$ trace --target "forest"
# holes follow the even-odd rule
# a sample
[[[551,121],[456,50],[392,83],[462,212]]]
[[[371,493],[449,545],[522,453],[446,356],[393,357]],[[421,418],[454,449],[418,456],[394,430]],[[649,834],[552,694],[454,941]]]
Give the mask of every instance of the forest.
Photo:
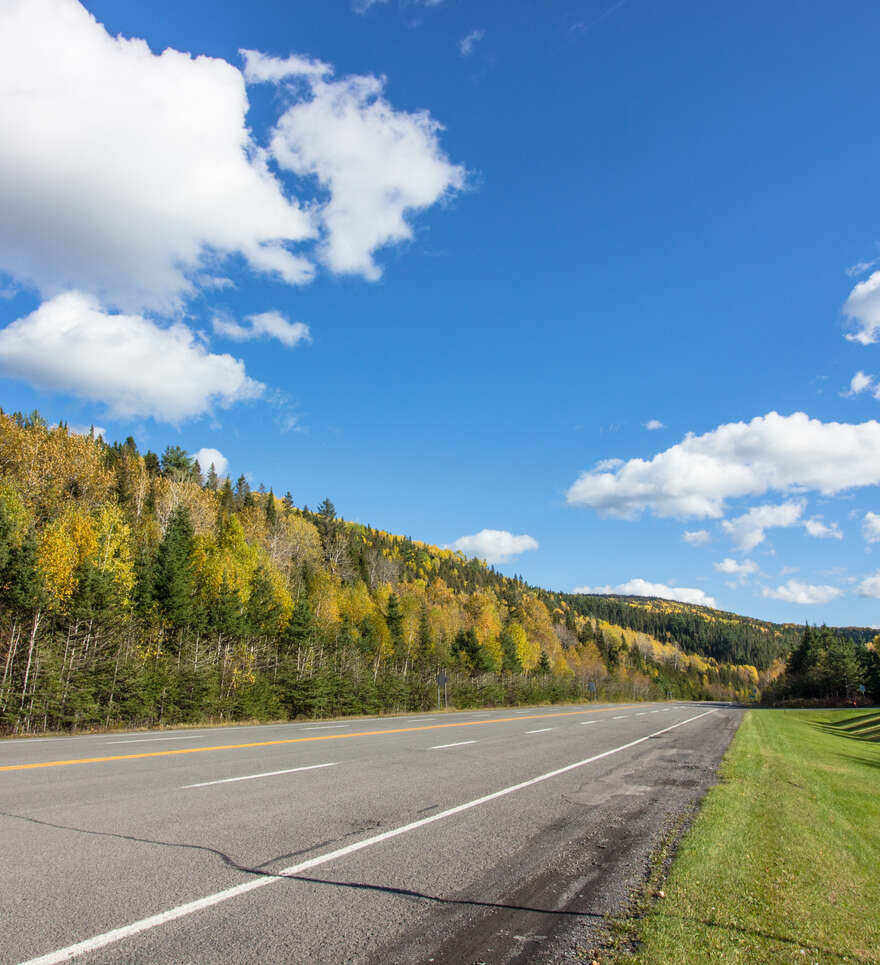
[[[589,699],[718,698],[754,699],[782,668],[782,657],[796,642],[796,630],[657,601],[578,596],[541,590],[460,553],[343,520],[328,497],[313,512],[292,497],[218,476],[214,466],[202,467],[178,446],[141,454],[133,438],[113,443],[48,423],[39,415],[0,412],[0,734],[213,721],[256,720],[424,710],[438,706],[437,674],[447,673],[449,705],[461,707]]]
[[[793,702],[826,703],[830,706],[859,703],[865,700],[880,702],[880,635],[865,645],[834,629],[826,627],[808,627],[803,630],[800,640],[788,656],[783,673],[762,693],[763,703],[784,704]]]

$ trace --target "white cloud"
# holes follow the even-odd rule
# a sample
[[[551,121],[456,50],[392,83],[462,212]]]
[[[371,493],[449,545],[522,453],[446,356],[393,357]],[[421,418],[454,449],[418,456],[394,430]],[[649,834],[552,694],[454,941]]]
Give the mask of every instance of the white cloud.
[[[865,514],[862,527],[863,536],[868,543],[880,542],[880,514],[869,511]]]
[[[477,43],[483,39],[485,35],[485,31],[481,29],[474,29],[463,38],[459,43],[460,55],[465,58],[472,53]]]
[[[818,517],[814,516],[804,521],[803,525],[809,535],[816,538],[827,538],[842,539],[843,535],[837,523],[826,524]]]
[[[688,434],[683,441],[648,460],[635,458],[612,470],[597,469],[583,473],[569,489],[566,498],[571,505],[588,506],[606,514],[631,519],[648,508],[659,516],[698,517],[718,517],[724,514],[725,500],[771,491],[816,490],[828,496],[851,488],[880,484],[880,423],[872,420],[861,424],[824,423],[799,412],[786,417],[773,412],[750,421],[725,424],[700,436]]]
[[[295,103],[284,112],[271,136],[270,151],[281,168],[303,177],[314,176],[331,197],[320,209],[323,232],[319,255],[335,273],[360,274],[373,281],[382,275],[372,256],[378,248],[411,239],[413,232],[407,215],[430,206],[464,186],[465,170],[450,162],[439,146],[438,134],[442,127],[425,112],[411,113],[395,111],[384,97],[384,79],[368,76],[352,76],[333,82],[310,77],[311,100]]]
[[[857,331],[846,335],[846,339],[866,345],[876,343],[880,334],[880,271],[874,273],[865,280],[855,285],[843,307],[843,314],[857,326]]]
[[[76,0],[7,0],[0,9],[0,183],[16,187],[0,193],[0,270],[49,298],[68,289],[93,293],[103,305],[133,312],[177,313],[196,290],[227,284],[216,272],[227,256],[241,255],[252,270],[271,274],[292,285],[311,281],[319,258],[336,271],[380,277],[373,256],[378,248],[412,238],[411,216],[464,186],[465,171],[448,160],[438,144],[439,125],[426,113],[396,112],[383,96],[384,79],[354,76],[333,82],[331,65],[305,56],[276,57],[244,50],[244,73],[225,60],[168,49],[155,55],[143,40],[114,37]],[[249,129],[246,83],[284,83],[287,108],[273,132],[269,150],[255,141]],[[293,198],[269,166],[274,154],[279,167],[303,176],[293,189],[303,196]]]
[[[213,329],[215,333],[240,342],[264,337],[275,338],[291,349],[301,342],[311,342],[310,328],[304,323],[291,323],[280,312],[271,311],[246,316],[247,326],[223,316],[215,316],[213,320]]]
[[[858,394],[868,389],[872,386],[873,378],[860,370],[851,379],[849,390],[847,394],[852,395]]]
[[[695,531],[685,531],[682,535],[682,540],[690,545],[697,546],[705,545],[710,542],[712,538],[710,533],[706,530],[697,530]]]
[[[740,577],[745,577],[758,572],[759,568],[757,563],[749,559],[739,562],[731,558],[725,558],[723,561],[713,564],[716,570],[723,573]]]
[[[790,501],[779,505],[766,505],[754,507],[744,514],[731,520],[722,521],[722,528],[743,551],[748,552],[765,540],[765,530],[774,527],[789,527],[798,523],[805,506],[804,501]]]
[[[242,49],[239,52],[245,62],[244,77],[247,84],[264,83],[275,83],[291,77],[298,77],[319,79],[333,74],[332,66],[323,62],[299,55],[293,54],[283,59],[264,54],[256,50]]]
[[[874,575],[866,578],[858,584],[857,591],[860,596],[878,599],[880,599],[880,571],[877,571]]]
[[[226,476],[229,463],[227,458],[220,451],[215,448],[203,447],[193,454],[193,458],[197,460],[203,474],[207,475],[211,465],[213,464],[216,474],[221,477]]]
[[[859,262],[845,269],[845,273],[851,277],[856,277],[864,273],[880,263],[880,257],[868,261]]]
[[[655,431],[661,429],[666,428],[665,424],[659,420],[655,419],[651,419],[644,424],[644,428],[650,431]]]
[[[660,583],[652,583],[640,578],[636,578],[615,586],[581,587],[573,589],[572,593],[597,594],[614,594],[630,596],[640,596],[660,598],[717,608],[716,600],[698,588],[678,587],[673,587]]]
[[[258,270],[278,272],[290,284],[309,280],[312,266],[283,246],[315,236],[311,213],[286,198],[250,136],[245,119],[248,105],[242,73],[223,60],[168,49],[155,56],[143,40],[113,37],[75,0],[21,0],[0,3],[0,182],[15,189],[0,192],[0,268],[49,297],[69,288],[95,293],[103,303],[128,309],[175,310],[192,288],[191,276],[216,257],[239,252]]]
[[[529,535],[514,535],[507,531],[484,529],[478,533],[461,537],[453,543],[453,548],[459,550],[467,555],[483,559],[490,563],[500,563],[507,562],[513,557],[527,551],[539,549],[537,541]]]
[[[352,9],[357,13],[364,14],[374,6],[388,2],[388,0],[352,0]],[[417,6],[432,7],[440,6],[444,0],[400,0],[401,7],[411,3]]]
[[[770,599],[776,599],[791,603],[807,605],[827,603],[841,596],[843,592],[841,589],[828,585],[811,585],[792,579],[774,589],[766,588],[762,591],[762,597]]]
[[[263,395],[265,387],[247,376],[242,362],[229,355],[211,354],[188,327],[177,323],[165,329],[143,316],[105,313],[95,299],[78,292],[68,292],[43,303],[37,310],[0,330],[0,372],[8,377],[23,379],[43,389],[66,392],[91,401],[103,402],[114,416],[121,418],[148,416],[173,423],[211,411],[215,405],[224,406]]]

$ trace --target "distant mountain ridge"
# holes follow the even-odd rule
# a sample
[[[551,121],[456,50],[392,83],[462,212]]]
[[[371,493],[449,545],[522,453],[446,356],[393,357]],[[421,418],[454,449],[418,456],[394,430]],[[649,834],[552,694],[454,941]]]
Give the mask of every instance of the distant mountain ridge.
[[[700,654],[722,662],[753,665],[765,670],[776,660],[786,657],[801,640],[806,626],[792,623],[780,624],[700,605],[652,597],[642,597],[611,594],[561,594],[579,612],[597,617],[613,624],[646,633],[658,639],[674,642],[683,650]],[[878,632],[875,628],[852,627],[836,627],[836,633],[862,644],[869,642]]]

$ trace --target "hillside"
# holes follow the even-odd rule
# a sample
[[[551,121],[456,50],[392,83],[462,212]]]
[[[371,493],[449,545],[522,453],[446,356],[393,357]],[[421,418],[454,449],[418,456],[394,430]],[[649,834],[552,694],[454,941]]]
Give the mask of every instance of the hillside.
[[[460,706],[586,698],[641,699],[654,697],[749,698],[775,674],[802,631],[669,601],[574,595],[544,591],[460,554],[339,518],[329,498],[314,512],[240,478],[234,485],[172,445],[161,455],[140,453],[133,439],[113,444],[48,425],[37,415],[0,415],[0,728],[11,733],[64,728],[410,710],[436,706],[438,671],[449,675],[449,701]]]

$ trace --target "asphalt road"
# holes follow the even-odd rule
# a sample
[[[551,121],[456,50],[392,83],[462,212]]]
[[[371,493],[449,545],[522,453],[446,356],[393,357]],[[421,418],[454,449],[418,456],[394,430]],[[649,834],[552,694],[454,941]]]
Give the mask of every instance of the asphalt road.
[[[740,720],[740,710],[712,704],[588,705],[409,717],[7,741],[0,742],[0,962],[246,963],[556,962],[574,957],[602,916],[619,908],[665,826],[704,792]]]

